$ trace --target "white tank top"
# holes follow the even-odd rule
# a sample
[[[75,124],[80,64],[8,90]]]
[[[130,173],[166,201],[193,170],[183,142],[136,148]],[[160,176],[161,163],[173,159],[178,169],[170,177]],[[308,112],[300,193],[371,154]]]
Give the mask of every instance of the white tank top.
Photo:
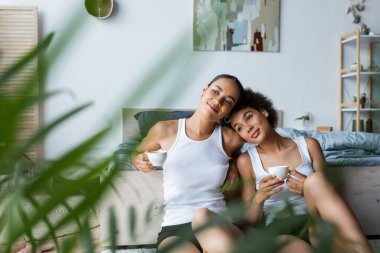
[[[281,186],[285,189],[274,195],[265,201],[263,209],[266,224],[270,224],[277,215],[279,219],[280,218],[285,217],[291,215],[291,211],[293,214],[299,215],[307,213],[307,208],[305,202],[304,197],[296,194],[291,193],[287,184],[286,183]],[[304,136],[300,136],[293,139],[293,141],[297,144],[302,160],[302,164],[295,169],[302,174],[308,176],[314,172],[312,167],[311,160],[307,147],[307,144]],[[253,168],[256,178],[256,189],[259,189],[259,183],[264,177],[270,174],[264,170],[259,154],[257,151],[256,147],[251,147],[248,151],[252,162]],[[288,202],[292,208],[289,212],[285,213],[281,212],[287,205]]]
[[[223,195],[219,189],[224,182],[229,165],[229,158],[223,149],[222,140],[222,131],[220,125],[216,125],[214,131],[207,140],[197,141],[191,139],[186,135],[185,126],[185,119],[179,119],[177,136],[175,142],[168,151],[167,159],[163,167],[164,206],[165,210],[164,218],[162,226],[176,225],[191,222],[195,211],[199,208],[205,207],[217,213],[224,211],[226,206]]]

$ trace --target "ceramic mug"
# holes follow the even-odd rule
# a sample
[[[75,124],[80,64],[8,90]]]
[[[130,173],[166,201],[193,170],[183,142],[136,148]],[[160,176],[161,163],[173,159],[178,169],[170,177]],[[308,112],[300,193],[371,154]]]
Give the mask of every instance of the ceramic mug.
[[[147,152],[147,155],[149,160],[152,164],[153,166],[158,167],[162,167],[166,160],[167,156],[167,151],[161,150],[157,150],[155,151],[151,151]]]
[[[267,168],[269,169],[268,170],[269,174],[273,174],[274,175],[278,178],[280,178],[285,179],[289,172],[289,167],[287,166],[271,166]]]

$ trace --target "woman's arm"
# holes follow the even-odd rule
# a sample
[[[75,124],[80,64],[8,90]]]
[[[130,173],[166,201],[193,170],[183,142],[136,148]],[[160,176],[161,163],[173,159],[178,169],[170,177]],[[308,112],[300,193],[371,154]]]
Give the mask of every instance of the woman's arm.
[[[323,152],[319,143],[317,140],[311,137],[307,137],[305,138],[307,145],[308,149],[311,159],[314,172],[320,172],[324,174],[326,174],[326,163]]]
[[[256,189],[255,177],[252,166],[252,162],[247,152],[238,157],[237,163],[237,167],[242,181],[242,198],[247,208],[246,211],[246,218],[249,223],[255,224],[261,221],[262,217],[262,212],[265,201],[275,194],[282,190],[284,188],[280,185],[284,184],[284,180],[276,178],[272,175],[268,175],[261,180],[259,189]]]
[[[256,191],[255,184],[255,178],[253,174],[253,171],[251,161],[249,157],[248,153],[243,153],[238,157],[237,162],[237,167],[242,184],[242,190],[241,195],[245,205],[248,207],[253,198]]]
[[[225,181],[222,188],[222,192],[229,192],[234,191],[237,186],[238,186],[239,174],[236,167],[236,161],[237,157],[241,154],[240,150],[243,144],[243,140],[240,137],[235,131],[228,127],[222,125],[223,147],[226,153],[230,158],[229,164],[229,168],[227,172]]]
[[[310,155],[312,166],[314,172],[320,172],[323,174],[327,173],[326,172],[326,163],[323,152],[318,141],[315,139],[311,137],[306,137],[305,139],[308,149],[308,151]],[[303,195],[303,185],[305,180],[308,177],[300,173],[295,170],[291,170],[289,174],[292,175],[288,177],[287,183],[289,187],[289,189],[292,193],[300,195]]]
[[[251,160],[247,152],[238,157],[237,162],[237,167],[242,183],[242,189],[241,196],[242,194],[242,199],[246,207],[246,214],[245,216],[249,224],[255,224],[259,222],[262,218],[262,211],[264,202],[260,203],[256,202],[255,196],[256,190],[255,181],[255,177],[253,171]]]
[[[247,152],[238,157],[237,162],[237,167],[242,183],[242,199],[246,207],[246,212],[245,216],[248,223],[252,224],[256,224],[261,221],[262,217],[262,212],[264,201],[260,203],[259,199],[255,197],[256,193],[255,178],[253,171],[251,160]]]
[[[240,154],[240,150],[243,145],[243,139],[232,129],[228,127],[224,126],[222,126],[222,127],[223,147],[227,155],[228,155],[233,158],[237,158]]]
[[[143,172],[149,172],[155,169],[154,168],[154,167],[149,160],[147,156],[144,152],[148,151],[157,150],[161,148],[160,142],[162,137],[163,133],[165,122],[158,122],[150,129],[147,135],[141,142],[137,148],[132,152],[131,159],[133,165],[139,170]]]

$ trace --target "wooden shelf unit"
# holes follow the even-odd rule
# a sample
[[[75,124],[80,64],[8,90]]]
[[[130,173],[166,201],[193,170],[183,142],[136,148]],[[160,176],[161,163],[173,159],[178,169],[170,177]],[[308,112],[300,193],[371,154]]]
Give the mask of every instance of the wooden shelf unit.
[[[344,130],[344,113],[354,113],[356,121],[356,131],[360,130],[360,124],[361,114],[365,112],[367,113],[367,118],[371,118],[371,112],[380,112],[380,105],[375,103],[371,103],[371,108],[361,108],[360,97],[363,88],[361,85],[363,80],[368,80],[366,89],[367,98],[373,102],[372,97],[373,99],[372,93],[373,77],[380,76],[380,71],[364,70],[361,63],[361,58],[365,53],[368,58],[368,66],[371,66],[372,60],[372,45],[375,43],[380,43],[380,35],[362,35],[358,29],[341,36],[340,39],[340,84],[339,121],[339,127],[341,131]],[[357,98],[356,102],[348,101],[344,98],[345,82],[351,79],[355,81],[356,85],[350,89],[354,89],[354,94]],[[355,57],[356,61],[355,65],[347,66],[344,61],[344,54],[345,56],[344,48],[348,46],[355,46]],[[367,46],[367,50],[363,53],[360,46]]]

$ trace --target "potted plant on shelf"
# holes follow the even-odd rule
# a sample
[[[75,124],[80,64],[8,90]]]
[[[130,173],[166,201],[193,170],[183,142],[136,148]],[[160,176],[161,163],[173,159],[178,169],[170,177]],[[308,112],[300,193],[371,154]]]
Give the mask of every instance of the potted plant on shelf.
[[[310,128],[311,118],[311,114],[309,112],[305,112],[300,116],[295,118],[295,121],[302,121],[302,126],[300,128],[303,130],[307,130]]]

